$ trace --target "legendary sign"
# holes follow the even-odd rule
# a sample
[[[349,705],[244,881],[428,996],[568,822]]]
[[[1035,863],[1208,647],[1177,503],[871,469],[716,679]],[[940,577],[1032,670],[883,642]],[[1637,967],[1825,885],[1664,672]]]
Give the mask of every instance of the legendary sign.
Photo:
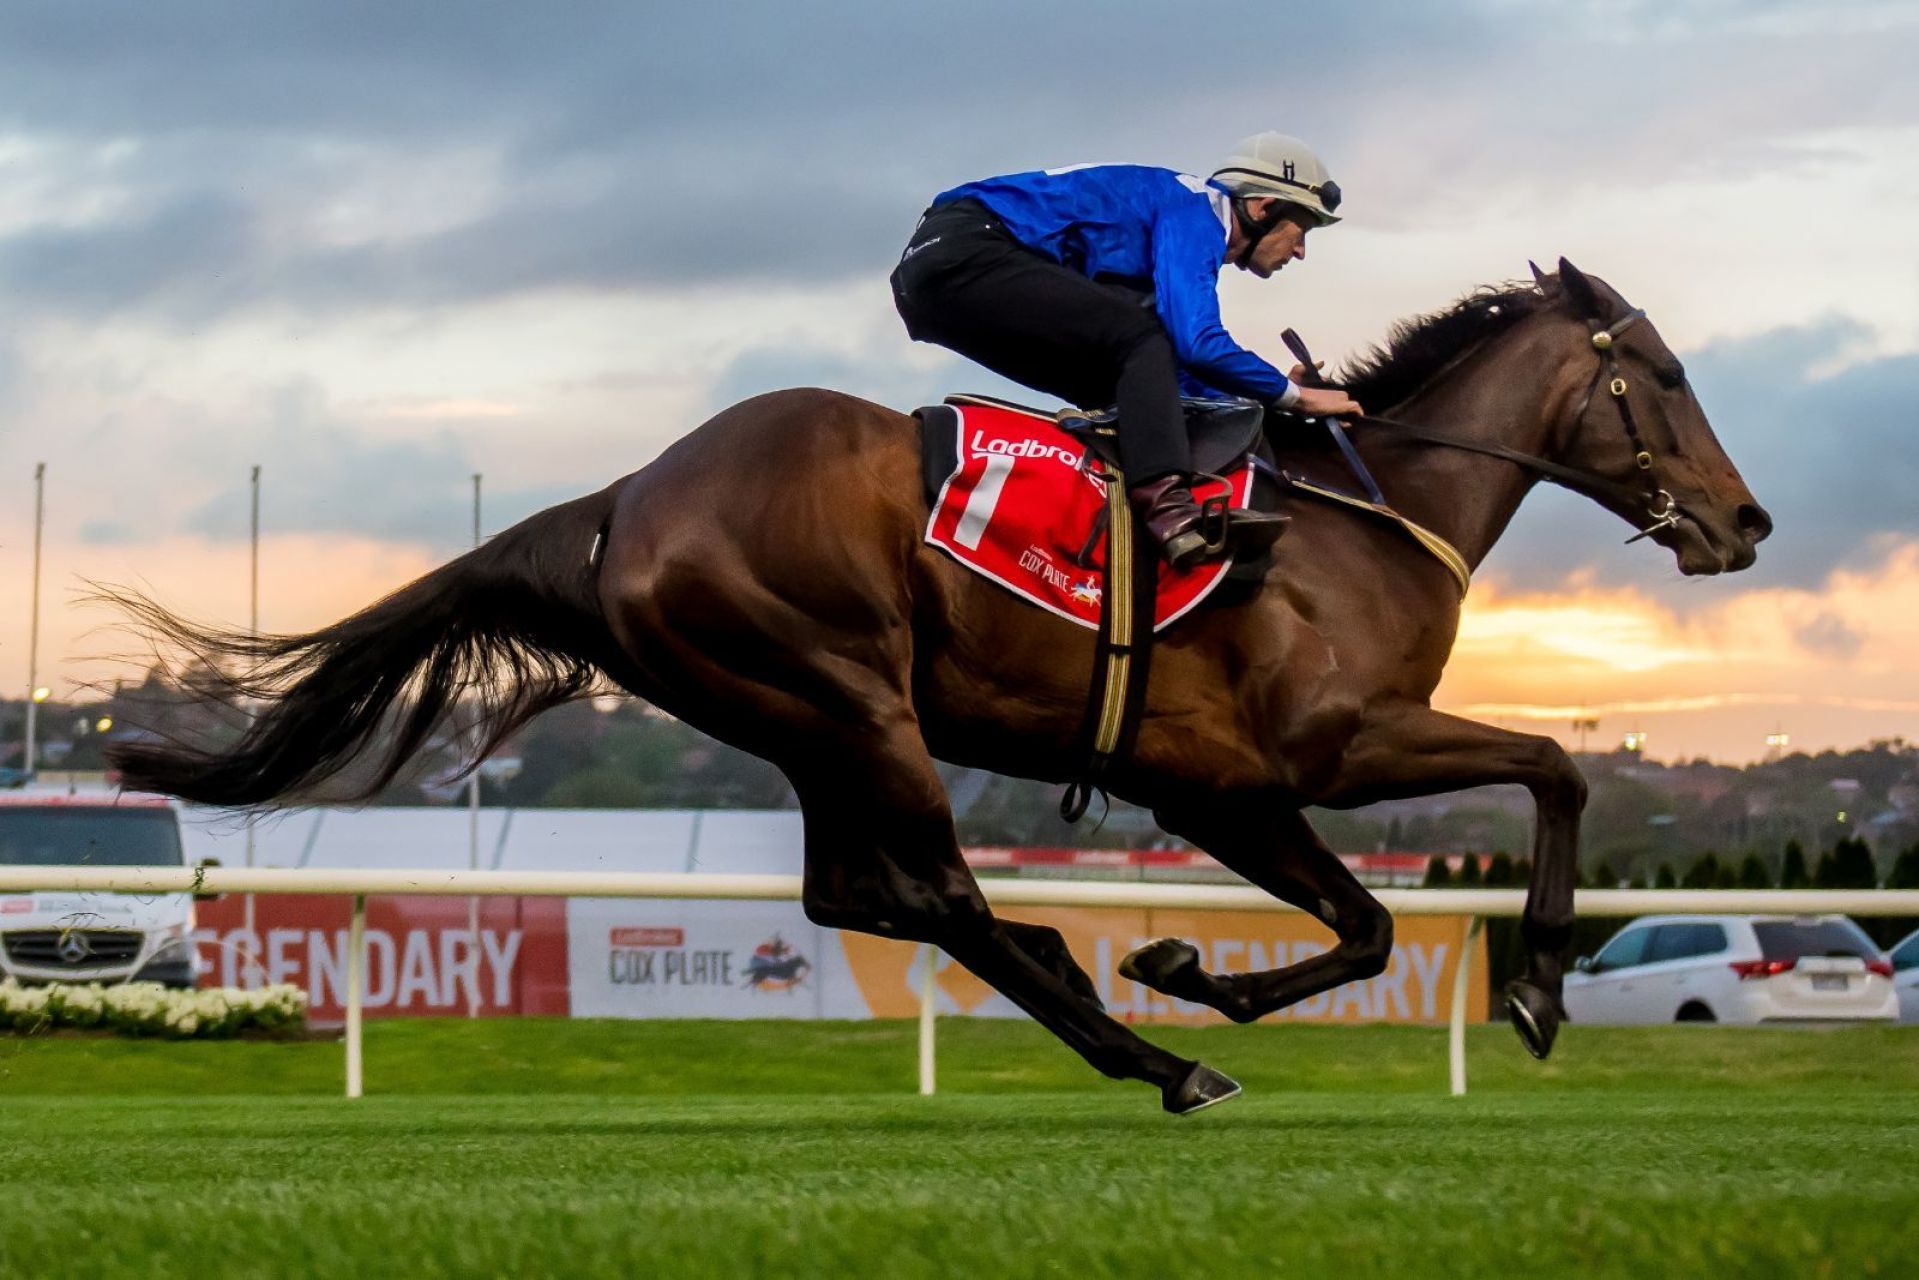
[[[374,898],[368,912],[364,1006],[372,1016],[465,1015],[470,1009],[482,1015],[566,1013],[566,903],[558,899],[481,899],[478,936],[471,931],[468,898]],[[200,907],[194,939],[203,962],[203,985],[244,986],[289,982],[309,991],[311,1021],[334,1024],[344,1018],[350,903],[348,899],[311,896],[256,897],[253,931],[245,929],[245,896],[231,895]]]

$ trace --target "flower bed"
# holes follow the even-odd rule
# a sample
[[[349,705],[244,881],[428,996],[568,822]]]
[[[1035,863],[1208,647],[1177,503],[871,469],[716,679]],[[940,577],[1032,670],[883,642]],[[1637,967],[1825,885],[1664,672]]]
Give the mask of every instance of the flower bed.
[[[8,978],[0,981],[0,1031],[24,1034],[63,1028],[107,1030],[127,1035],[176,1039],[229,1037],[242,1032],[297,1033],[305,1028],[308,998],[302,989],[285,983],[252,990],[233,988],[178,990],[151,983],[22,986]]]

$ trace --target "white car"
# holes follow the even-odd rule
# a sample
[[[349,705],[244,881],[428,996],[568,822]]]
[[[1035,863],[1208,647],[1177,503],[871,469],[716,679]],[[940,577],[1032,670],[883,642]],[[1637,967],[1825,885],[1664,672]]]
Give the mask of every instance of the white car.
[[[47,892],[0,893],[0,979],[11,977],[23,983],[153,981],[179,987],[194,986],[200,968],[192,938],[195,925],[193,900],[186,894],[138,895]],[[102,794],[73,796],[27,792],[0,792],[0,866],[182,866],[184,861],[177,809],[162,798]]]
[[[1593,1024],[1650,1024],[1676,1021],[1742,1023],[1895,1020],[1899,1013],[1891,963],[1857,925],[1845,917],[1673,916],[1640,917],[1626,926],[1593,957],[1581,957],[1565,981],[1564,1002],[1572,1021]]]
[[[1900,1022],[1919,1022],[1919,931],[1915,931],[1895,945],[1889,953],[1894,972],[1893,980],[1897,994]]]

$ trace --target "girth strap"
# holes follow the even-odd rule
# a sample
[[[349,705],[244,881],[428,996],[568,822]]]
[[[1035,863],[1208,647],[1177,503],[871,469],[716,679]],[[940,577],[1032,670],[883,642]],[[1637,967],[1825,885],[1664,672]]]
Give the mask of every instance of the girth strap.
[[[1077,753],[1087,761],[1079,777],[1069,785],[1059,805],[1062,818],[1073,823],[1083,816],[1114,761],[1130,753],[1144,709],[1152,646],[1158,555],[1150,540],[1139,540],[1123,472],[1102,460],[1088,458],[1088,467],[1099,472],[1106,486],[1104,517],[1107,551],[1097,645],[1087,710],[1081,725]]]

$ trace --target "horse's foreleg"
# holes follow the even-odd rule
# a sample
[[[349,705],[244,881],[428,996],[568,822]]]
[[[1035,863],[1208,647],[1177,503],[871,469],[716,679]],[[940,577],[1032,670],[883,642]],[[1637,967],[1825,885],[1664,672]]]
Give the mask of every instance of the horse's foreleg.
[[[1216,976],[1201,969],[1197,949],[1179,939],[1159,939],[1136,949],[1121,961],[1120,973],[1165,994],[1211,1006],[1237,1022],[1248,1022],[1345,983],[1383,973],[1391,957],[1393,933],[1391,916],[1322,842],[1301,813],[1251,803],[1208,808],[1191,815],[1168,811],[1156,815],[1166,829],[1187,839],[1255,885],[1317,917],[1335,932],[1339,942],[1333,949],[1286,967],[1260,972]]]
[[[1060,931],[1052,927],[996,917],[1010,940],[1038,964],[1049,971],[1078,996],[1103,1010],[1104,1006],[1094,982],[1073,957]]]
[[[1343,809],[1382,800],[1442,793],[1493,784],[1518,784],[1529,788],[1537,812],[1531,873],[1521,930],[1529,955],[1528,975],[1512,983],[1507,992],[1507,1013],[1530,1052],[1544,1059],[1565,1016],[1561,998],[1565,953],[1571,941],[1580,816],[1588,793],[1586,784],[1564,749],[1550,737],[1518,733],[1441,713],[1422,706],[1408,706],[1369,718],[1343,759],[1337,782],[1319,802]]]

